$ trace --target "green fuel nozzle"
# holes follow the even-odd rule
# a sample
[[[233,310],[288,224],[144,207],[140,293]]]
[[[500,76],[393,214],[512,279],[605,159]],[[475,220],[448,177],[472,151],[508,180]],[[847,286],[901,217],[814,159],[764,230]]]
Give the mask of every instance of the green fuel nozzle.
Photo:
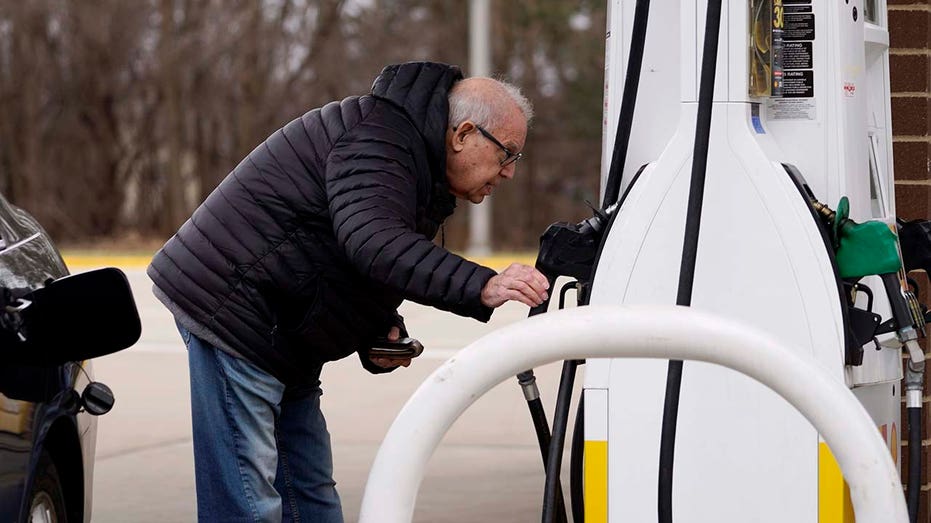
[[[829,226],[832,243],[834,247],[840,276],[845,279],[899,272],[902,266],[897,237],[888,224],[875,220],[858,223],[849,218],[849,200],[842,196],[836,211],[816,200],[812,200],[812,206]]]
[[[914,314],[917,309],[917,300],[911,292],[904,293],[899,275],[903,267],[896,233],[884,222],[875,220],[859,223],[849,219],[849,200],[842,196],[836,211],[816,200],[812,200],[811,205],[829,228],[839,273],[843,279],[857,279],[876,274],[882,281],[888,297],[896,325],[897,336],[909,355],[905,381],[908,405],[913,404],[917,396],[919,407],[924,368],[925,356],[918,343],[918,332],[924,329],[923,314]]]

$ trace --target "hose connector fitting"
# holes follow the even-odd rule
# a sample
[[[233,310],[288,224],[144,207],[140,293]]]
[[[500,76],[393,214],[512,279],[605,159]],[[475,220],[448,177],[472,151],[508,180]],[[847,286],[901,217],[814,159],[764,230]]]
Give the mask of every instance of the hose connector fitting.
[[[540,393],[537,385],[535,376],[531,369],[517,375],[518,381],[526,401],[530,402],[540,398]]]
[[[916,338],[908,340],[905,344],[909,358],[906,367],[904,383],[904,388],[906,392],[906,408],[921,408],[922,404],[923,388],[925,365],[924,360],[925,356]]]
[[[836,212],[826,205],[817,200],[811,199],[811,204],[817,213],[824,217],[828,223],[833,223],[836,216]]]

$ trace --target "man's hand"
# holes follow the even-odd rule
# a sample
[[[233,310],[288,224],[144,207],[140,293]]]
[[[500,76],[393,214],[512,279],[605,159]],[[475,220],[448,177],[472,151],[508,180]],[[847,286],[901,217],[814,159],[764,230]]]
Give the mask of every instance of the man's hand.
[[[547,291],[549,287],[549,283],[544,275],[532,266],[514,263],[501,273],[489,279],[482,291],[481,296],[481,303],[488,307],[496,308],[508,301],[515,300],[532,307],[542,304],[548,297]]]
[[[376,365],[383,368],[388,369],[394,368],[398,366],[408,367],[411,363],[411,358],[403,359],[376,357],[369,357],[370,361]],[[400,337],[400,329],[396,326],[391,328],[387,336],[388,340],[393,341],[397,341]]]

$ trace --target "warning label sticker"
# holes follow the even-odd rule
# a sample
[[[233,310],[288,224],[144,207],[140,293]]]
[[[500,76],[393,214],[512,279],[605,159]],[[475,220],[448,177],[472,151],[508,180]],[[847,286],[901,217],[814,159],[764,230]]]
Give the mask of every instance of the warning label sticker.
[[[767,120],[771,121],[778,120],[816,120],[817,114],[815,100],[812,98],[778,99],[771,98],[767,100],[766,109]]]
[[[814,75],[812,70],[785,70],[783,74],[783,89],[782,94],[783,98],[814,97]]]
[[[782,49],[782,61],[784,69],[810,69],[813,67],[812,52],[812,42],[784,42]]]
[[[786,12],[784,15],[784,24],[783,41],[815,40],[815,17],[813,13],[794,13]]]
[[[768,120],[817,120],[817,107],[815,98],[814,57],[814,43],[816,36],[816,22],[812,7],[812,0],[782,0],[784,29],[782,35],[783,43],[781,51],[783,72],[781,98],[770,98],[766,104],[766,115]]]

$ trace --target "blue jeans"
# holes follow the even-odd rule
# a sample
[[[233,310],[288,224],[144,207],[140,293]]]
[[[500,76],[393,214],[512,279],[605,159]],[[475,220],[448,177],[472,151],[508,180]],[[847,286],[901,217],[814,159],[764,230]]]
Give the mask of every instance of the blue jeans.
[[[225,522],[275,522],[284,521],[326,523],[343,521],[340,501],[332,476],[332,458],[329,435],[320,407],[321,390],[318,384],[300,389],[290,388],[249,362],[229,355],[197,337],[179,324],[179,330],[188,349],[191,386],[193,436],[198,520]]]

